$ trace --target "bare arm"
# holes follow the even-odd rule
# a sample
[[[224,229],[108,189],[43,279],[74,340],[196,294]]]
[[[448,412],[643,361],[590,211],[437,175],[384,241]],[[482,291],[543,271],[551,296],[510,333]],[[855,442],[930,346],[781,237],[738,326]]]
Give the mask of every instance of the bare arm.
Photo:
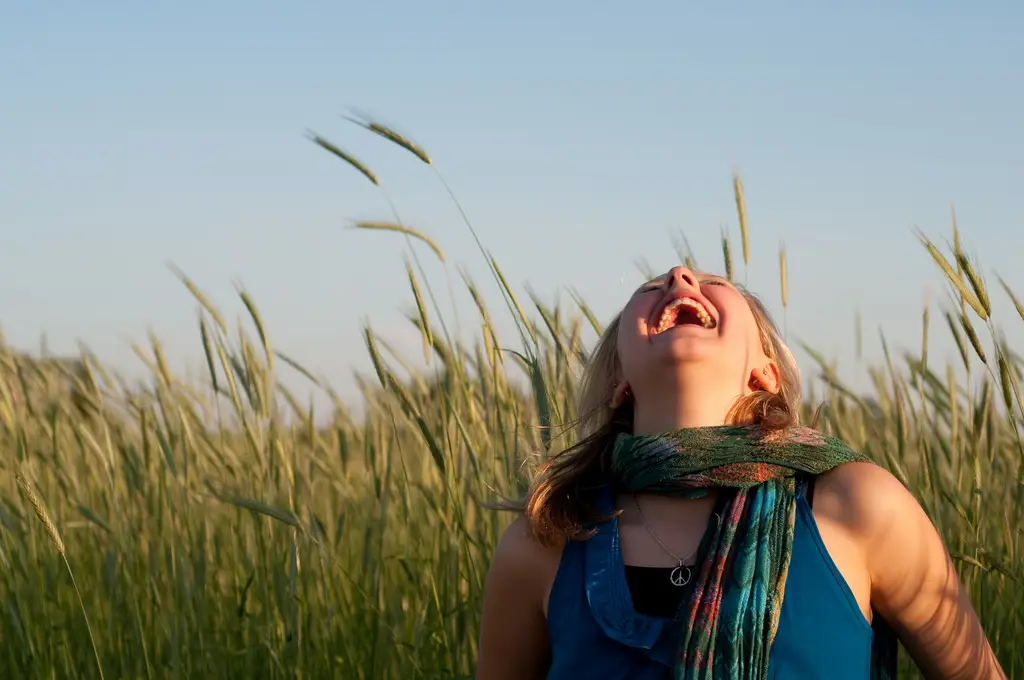
[[[846,522],[864,549],[865,562],[871,579],[872,606],[893,628],[927,678],[955,680],[997,680],[1005,677],[939,534],[917,501],[896,478],[882,468],[869,464],[851,464],[839,469],[837,482],[843,486],[849,512]]]
[[[476,680],[542,680],[545,676],[549,662],[548,642],[544,604],[556,571],[560,552],[544,549],[533,538],[526,522],[519,518],[508,528],[499,541],[485,585]]]

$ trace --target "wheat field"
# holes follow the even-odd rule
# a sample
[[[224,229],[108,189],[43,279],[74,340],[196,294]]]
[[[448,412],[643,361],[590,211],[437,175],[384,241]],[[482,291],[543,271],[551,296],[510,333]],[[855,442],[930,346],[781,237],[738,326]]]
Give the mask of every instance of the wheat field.
[[[480,284],[462,279],[478,311],[476,339],[464,341],[443,313],[418,257],[445,258],[440,245],[396,218],[356,225],[404,237],[409,254],[407,274],[428,369],[416,369],[369,327],[362,332],[375,371],[359,381],[365,403],[358,417],[308,368],[275,349],[254,300],[241,293],[248,324],[236,330],[183,272],[178,274],[197,300],[207,373],[203,380],[185,380],[171,372],[158,338],[135,350],[152,374],[144,385],[125,381],[87,352],[71,359],[29,355],[0,343],[0,678],[144,678],[472,678],[482,588],[492,547],[510,517],[482,508],[480,503],[521,494],[538,463],[570,442],[577,383],[591,336],[602,327],[583,299],[561,308],[515,292],[466,219],[493,276],[486,289],[497,290],[517,329],[516,337],[499,337]],[[942,533],[1005,669],[1012,678],[1024,673],[1021,543],[1024,508],[1022,361],[1006,344],[991,311],[990,295],[1007,295],[1024,322],[1024,308],[1007,285],[986,281],[980,265],[964,255],[956,229],[947,253],[921,234],[922,244],[947,276],[954,305],[922,316],[922,348],[868,369],[873,391],[863,395],[844,386],[829,359],[806,347],[815,364],[802,366],[811,386],[807,409],[824,402],[822,427],[878,460],[912,489]],[[335,410],[327,420],[280,383],[286,372],[299,373],[330,397]],[[928,360],[928,329],[952,334],[960,354],[957,366]],[[432,167],[432,158],[417,144],[372,120],[353,121]],[[379,179],[369,168],[324,137],[311,139],[379,187]],[[733,179],[744,263],[749,259],[748,230],[741,182]],[[789,297],[784,249],[778,261],[783,302]],[[731,244],[725,239],[723,268],[733,273]],[[905,657],[901,677],[915,674]]]

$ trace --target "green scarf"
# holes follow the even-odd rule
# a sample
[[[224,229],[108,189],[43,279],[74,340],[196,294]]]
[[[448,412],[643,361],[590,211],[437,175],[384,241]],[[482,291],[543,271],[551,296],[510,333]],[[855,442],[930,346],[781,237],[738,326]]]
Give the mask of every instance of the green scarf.
[[[770,431],[756,426],[721,426],[684,429],[655,436],[620,435],[615,442],[611,464],[613,485],[619,493],[649,493],[687,497],[704,496],[711,487],[731,489],[724,510],[709,529],[700,549],[701,566],[689,601],[674,670],[674,677],[680,680],[715,679],[742,680],[767,678],[769,654],[778,626],[792,551],[796,512],[796,488],[798,476],[816,476],[844,463],[869,460],[836,439],[804,426]],[[895,678],[895,638],[881,619],[876,617],[871,678]]]

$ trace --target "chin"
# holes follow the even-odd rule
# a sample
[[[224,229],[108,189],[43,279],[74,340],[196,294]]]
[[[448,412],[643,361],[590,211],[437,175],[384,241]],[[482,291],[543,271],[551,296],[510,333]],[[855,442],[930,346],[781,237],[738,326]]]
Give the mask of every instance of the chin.
[[[663,338],[658,347],[658,353],[662,359],[673,362],[696,362],[713,360],[721,354],[711,338],[680,334],[671,338]]]

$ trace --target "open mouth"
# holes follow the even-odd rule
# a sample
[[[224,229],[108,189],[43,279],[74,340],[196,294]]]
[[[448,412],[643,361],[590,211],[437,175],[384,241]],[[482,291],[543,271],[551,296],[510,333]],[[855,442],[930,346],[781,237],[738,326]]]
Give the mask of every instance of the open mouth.
[[[662,310],[656,326],[652,329],[651,334],[658,334],[679,326],[690,325],[711,329],[716,326],[716,322],[701,303],[689,297],[672,299]]]

